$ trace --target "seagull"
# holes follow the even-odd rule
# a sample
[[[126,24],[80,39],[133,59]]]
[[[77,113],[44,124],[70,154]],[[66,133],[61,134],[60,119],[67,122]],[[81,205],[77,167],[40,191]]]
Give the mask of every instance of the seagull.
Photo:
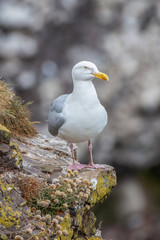
[[[80,170],[86,167],[89,168],[101,168],[102,166],[93,163],[92,146],[92,139],[96,137],[103,130],[107,124],[108,117],[105,108],[101,104],[99,100],[97,95],[96,90],[92,82],[96,78],[103,79],[101,80],[110,81],[107,75],[99,71],[97,67],[94,63],[87,61],[81,61],[74,66],[72,70],[73,86],[73,90],[71,94],[62,95],[55,99],[52,103],[49,110],[48,123],[48,129],[51,135],[59,137],[67,141],[70,147],[72,155],[73,164],[67,168],[74,170]],[[90,155],[90,161],[88,165],[82,164],[76,161],[74,151],[74,144],[84,142],[88,140],[88,147]]]

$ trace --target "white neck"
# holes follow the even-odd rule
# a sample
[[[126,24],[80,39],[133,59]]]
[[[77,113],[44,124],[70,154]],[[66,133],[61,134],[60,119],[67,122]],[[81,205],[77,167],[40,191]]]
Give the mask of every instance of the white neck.
[[[91,100],[92,102],[92,98],[94,100],[98,99],[97,95],[96,90],[92,82],[93,81],[73,81],[74,87],[73,85],[73,89],[72,96],[78,98]]]

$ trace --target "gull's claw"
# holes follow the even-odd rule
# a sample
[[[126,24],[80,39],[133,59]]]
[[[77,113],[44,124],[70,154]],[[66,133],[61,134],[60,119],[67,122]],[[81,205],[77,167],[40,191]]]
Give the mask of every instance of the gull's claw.
[[[74,165],[74,163],[71,165],[67,167],[67,169],[76,170],[80,170],[84,168],[86,168],[87,165],[83,164],[81,164],[76,161]]]

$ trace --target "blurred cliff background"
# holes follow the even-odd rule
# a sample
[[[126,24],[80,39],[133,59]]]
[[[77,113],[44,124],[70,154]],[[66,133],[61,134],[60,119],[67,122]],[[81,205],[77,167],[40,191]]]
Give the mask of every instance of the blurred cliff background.
[[[109,119],[108,126],[95,141],[94,157],[96,162],[110,164],[115,167],[118,177],[118,184],[107,201],[95,210],[98,220],[103,220],[102,229],[104,239],[111,240],[160,240],[160,0],[155,0],[73,0],[0,0],[0,72],[5,80],[13,86],[16,93],[27,101],[34,101],[31,107],[32,119],[41,122],[37,127],[38,131],[51,137],[47,131],[47,118],[49,106],[52,100],[61,94],[70,93],[72,89],[71,69],[76,62],[83,60],[93,61],[98,67],[100,71],[107,73],[110,78],[109,85],[99,80],[94,82],[100,99],[108,111]],[[79,149],[79,157],[81,161],[89,161],[89,156],[86,145],[82,144]]]

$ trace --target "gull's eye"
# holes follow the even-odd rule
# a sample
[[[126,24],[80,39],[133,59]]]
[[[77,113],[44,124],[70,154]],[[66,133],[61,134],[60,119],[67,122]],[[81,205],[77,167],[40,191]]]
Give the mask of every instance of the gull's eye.
[[[88,69],[88,67],[84,67],[84,69]]]

